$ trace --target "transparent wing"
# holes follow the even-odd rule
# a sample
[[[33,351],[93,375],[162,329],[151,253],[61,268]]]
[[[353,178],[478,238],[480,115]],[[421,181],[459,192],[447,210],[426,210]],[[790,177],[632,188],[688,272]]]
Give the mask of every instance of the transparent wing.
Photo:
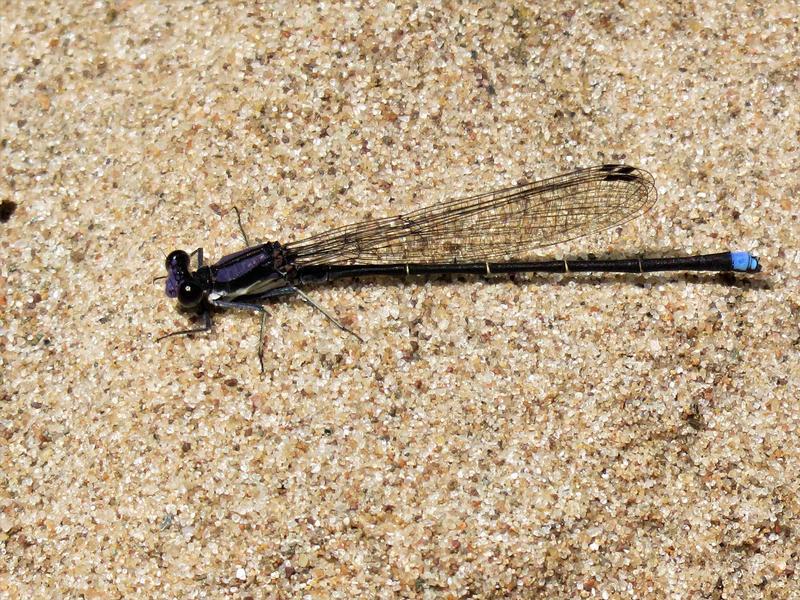
[[[523,257],[529,251],[604,230],[627,221],[645,211],[655,202],[657,194],[652,176],[645,171],[625,165],[600,165],[548,179],[436,204],[401,215],[344,226],[285,246],[297,265],[330,264],[458,263]]]

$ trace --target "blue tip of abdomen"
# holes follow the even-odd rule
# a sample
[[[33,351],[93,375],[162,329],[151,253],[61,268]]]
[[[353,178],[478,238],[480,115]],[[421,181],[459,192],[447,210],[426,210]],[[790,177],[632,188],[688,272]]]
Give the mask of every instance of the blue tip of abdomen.
[[[748,252],[740,251],[735,252],[731,252],[732,269],[735,271],[753,273],[761,270],[761,266],[757,257]]]

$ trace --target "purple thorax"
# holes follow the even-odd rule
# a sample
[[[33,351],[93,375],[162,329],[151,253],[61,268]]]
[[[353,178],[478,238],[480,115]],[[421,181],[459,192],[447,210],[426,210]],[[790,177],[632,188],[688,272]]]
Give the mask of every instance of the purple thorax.
[[[249,249],[223,257],[215,266],[214,271],[214,280],[218,282],[225,283],[233,281],[239,278],[258,267],[271,262],[272,259],[267,252],[259,252],[250,256],[245,256],[252,249]]]

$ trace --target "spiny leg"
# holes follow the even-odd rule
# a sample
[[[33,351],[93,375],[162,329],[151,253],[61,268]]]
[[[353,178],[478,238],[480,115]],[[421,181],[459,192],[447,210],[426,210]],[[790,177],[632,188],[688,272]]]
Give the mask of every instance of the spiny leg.
[[[232,309],[252,311],[261,313],[261,320],[259,338],[257,353],[260,365],[261,373],[265,372],[263,360],[263,339],[266,317],[268,313],[264,307],[258,304],[238,302],[230,302],[215,300],[213,305],[218,307]]]
[[[156,339],[156,343],[164,339],[171,337],[183,335],[189,335],[195,333],[203,333],[209,331],[212,327],[213,323],[212,322],[210,310],[205,310],[203,313],[204,321],[204,325],[198,328],[176,331],[162,336]]]
[[[296,293],[308,304],[319,311],[335,325],[341,330],[351,334],[361,342],[364,343],[363,339],[353,331],[346,327],[324,309],[312,300],[301,290],[292,284],[288,279],[287,274],[281,271],[276,271],[281,277],[286,284],[286,289],[290,290]]]
[[[364,344],[364,340],[357,334],[342,324],[324,309],[312,300],[303,292],[299,289],[293,286],[293,290],[307,303],[314,308],[319,311],[328,319],[341,330],[351,334]]]
[[[216,307],[240,310],[247,310],[261,313],[261,319],[258,349],[258,356],[262,374],[265,372],[263,361],[263,344],[265,324],[267,312],[265,308],[259,304],[240,302],[229,302],[220,300],[216,300],[211,303]],[[354,332],[347,328],[325,310],[308,297],[305,293],[300,290],[286,281],[287,287],[282,289],[279,293],[274,293],[270,297],[292,293],[296,293],[307,303],[314,308],[318,310],[328,319],[341,330],[351,334],[364,344],[364,340]]]
[[[265,323],[267,314],[265,310],[261,314],[259,339],[258,350],[258,357],[260,365],[261,374],[263,375],[265,371],[264,367],[263,356],[263,348]]]
[[[233,209],[236,213],[238,225],[241,232],[246,246],[250,245],[242,224],[240,212],[238,208],[234,205]]]
[[[288,287],[280,295],[291,292],[297,293],[304,301],[314,308],[318,310],[335,325],[341,330],[351,334],[364,344],[364,340],[360,336],[346,327],[324,309],[313,301],[302,291],[287,282]],[[212,304],[223,308],[227,308],[249,310],[263,314],[267,312],[263,306],[257,304],[234,302],[228,302],[216,300]],[[279,295],[273,293],[273,297]]]
[[[190,257],[197,255],[198,266],[198,269],[202,267],[203,265],[203,249],[204,248],[200,247],[196,249],[190,254]]]

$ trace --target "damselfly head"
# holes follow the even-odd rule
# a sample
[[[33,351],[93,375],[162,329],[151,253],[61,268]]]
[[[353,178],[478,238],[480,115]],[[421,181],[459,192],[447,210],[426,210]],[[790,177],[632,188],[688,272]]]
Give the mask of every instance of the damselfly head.
[[[166,280],[165,290],[168,297],[177,299],[182,308],[196,308],[204,298],[204,287],[190,271],[190,257],[185,251],[175,250],[168,255],[165,262],[165,266],[168,274]]]

